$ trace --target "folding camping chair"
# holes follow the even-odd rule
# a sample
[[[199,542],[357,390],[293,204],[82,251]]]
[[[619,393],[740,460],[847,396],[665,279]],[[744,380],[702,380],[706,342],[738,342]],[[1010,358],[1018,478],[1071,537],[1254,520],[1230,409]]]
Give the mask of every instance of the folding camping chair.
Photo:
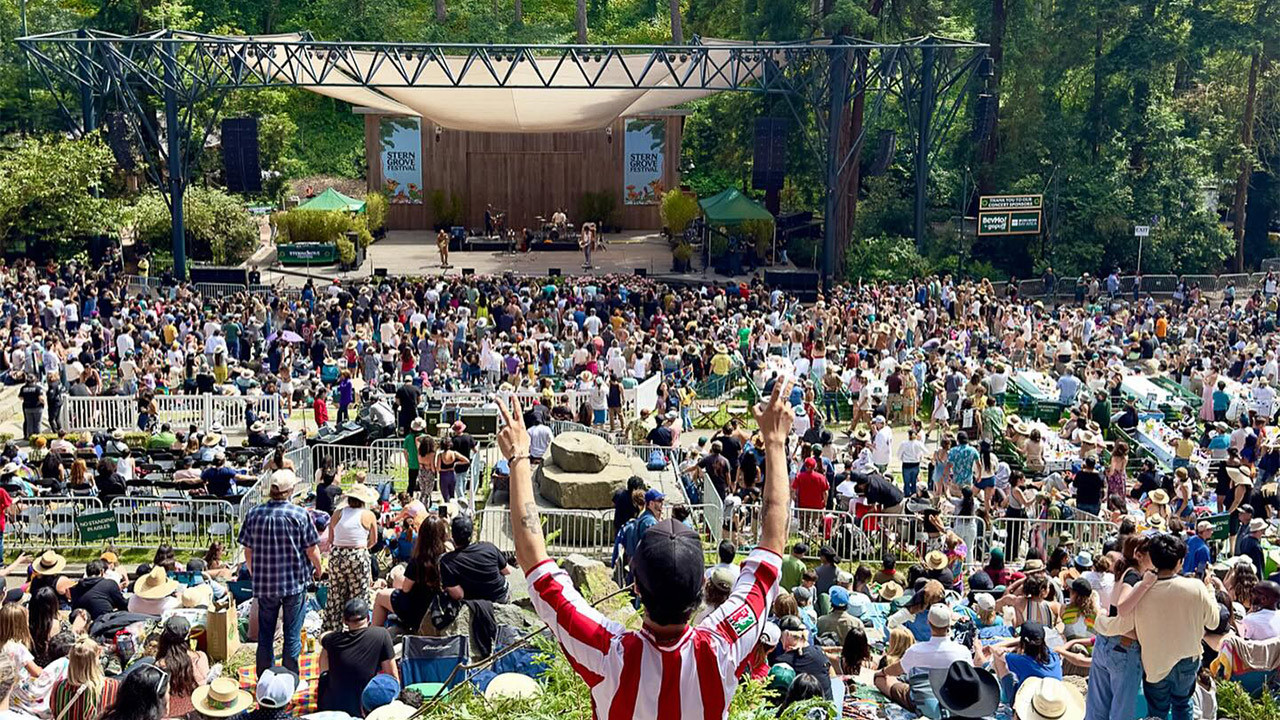
[[[403,686],[408,686],[421,683],[439,683],[445,690],[467,679],[460,667],[469,664],[469,638],[460,635],[446,637],[404,636],[400,669]]]

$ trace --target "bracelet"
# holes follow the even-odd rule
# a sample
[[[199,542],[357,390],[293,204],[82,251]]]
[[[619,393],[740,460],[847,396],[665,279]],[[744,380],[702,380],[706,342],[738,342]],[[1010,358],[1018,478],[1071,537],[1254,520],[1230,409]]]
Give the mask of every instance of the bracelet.
[[[508,460],[509,464],[519,460],[527,460],[532,464],[533,459],[531,455],[519,455],[521,456],[516,456]]]

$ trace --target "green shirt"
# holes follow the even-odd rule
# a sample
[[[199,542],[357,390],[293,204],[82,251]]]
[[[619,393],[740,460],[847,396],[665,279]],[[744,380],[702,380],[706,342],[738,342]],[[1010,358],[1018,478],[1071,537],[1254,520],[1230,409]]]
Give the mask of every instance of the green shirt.
[[[418,434],[411,432],[403,439],[403,445],[406,455],[408,469],[413,470],[419,469],[419,459],[416,439]]]
[[[173,446],[177,440],[175,435],[171,432],[160,432],[151,436],[148,441],[148,449],[167,449]]]
[[[781,567],[781,577],[780,586],[781,590],[789,592],[796,586],[800,584],[802,575],[807,568],[807,566],[804,561],[792,555],[788,555],[782,562]]]

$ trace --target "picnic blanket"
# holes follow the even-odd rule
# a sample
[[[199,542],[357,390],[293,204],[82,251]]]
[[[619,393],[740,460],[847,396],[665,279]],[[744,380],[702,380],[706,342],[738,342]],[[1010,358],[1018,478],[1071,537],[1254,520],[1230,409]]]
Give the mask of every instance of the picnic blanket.
[[[303,652],[299,661],[300,682],[289,709],[296,716],[316,712],[318,708],[318,699],[317,695],[319,674],[319,646],[312,652]],[[257,678],[256,667],[251,665],[239,669],[238,678],[241,688],[252,693],[256,690]]]

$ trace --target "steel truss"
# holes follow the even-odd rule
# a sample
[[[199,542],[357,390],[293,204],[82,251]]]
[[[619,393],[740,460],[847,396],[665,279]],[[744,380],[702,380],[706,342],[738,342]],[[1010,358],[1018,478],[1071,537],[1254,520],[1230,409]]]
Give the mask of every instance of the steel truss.
[[[825,167],[827,197],[823,269],[828,281],[838,267],[836,221],[847,199],[838,191],[861,150],[868,130],[891,97],[901,100],[916,132],[917,238],[922,238],[929,156],[967,96],[986,45],[927,36],[896,43],[875,43],[848,37],[780,44],[727,44],[694,42],[688,45],[479,45],[475,44],[324,42],[309,37],[228,37],[167,30],[127,37],[93,30],[72,30],[24,37],[17,40],[72,125],[84,132],[95,130],[100,111],[119,110],[143,156],[149,176],[161,189],[173,215],[174,273],[185,275],[185,243],[182,224],[182,197],[190,175],[227,95],[234,90],[274,87],[425,88],[591,89],[653,91],[738,91],[781,96],[805,134],[806,146]],[[839,138],[850,104],[861,95],[869,115],[856,137]],[[515,73],[523,65],[534,71]],[[70,109],[80,105],[80,118]]]

